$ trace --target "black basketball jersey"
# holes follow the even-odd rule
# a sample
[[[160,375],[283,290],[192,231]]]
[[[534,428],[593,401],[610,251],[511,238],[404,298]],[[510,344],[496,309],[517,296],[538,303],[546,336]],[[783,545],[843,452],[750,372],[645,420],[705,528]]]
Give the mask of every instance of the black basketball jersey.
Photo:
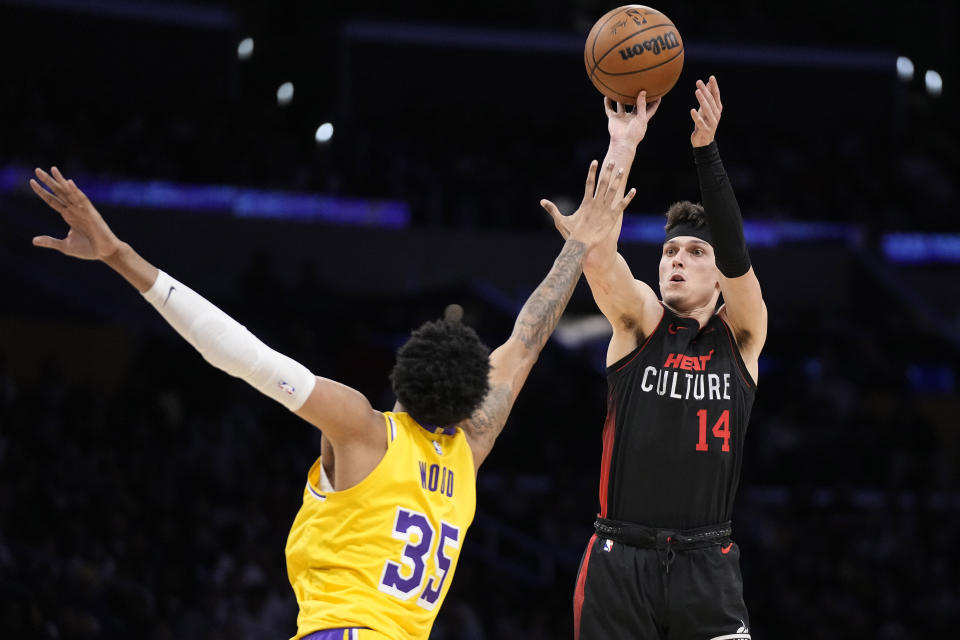
[[[632,352],[608,368],[608,411],[604,427],[600,488],[600,517],[662,528],[687,529],[730,521],[741,469],[744,439],[756,388],[747,370],[728,326],[716,313],[701,330],[696,319],[680,317],[665,307],[661,321],[649,337]]]

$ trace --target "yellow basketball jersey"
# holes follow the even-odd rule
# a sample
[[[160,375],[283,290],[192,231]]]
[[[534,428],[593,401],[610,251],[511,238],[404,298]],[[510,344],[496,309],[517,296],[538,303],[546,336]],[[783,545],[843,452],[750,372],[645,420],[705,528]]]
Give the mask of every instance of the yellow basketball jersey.
[[[428,638],[432,624],[448,590],[467,530],[474,517],[476,500],[475,471],[471,449],[462,429],[449,429],[444,433],[432,433],[406,414],[386,412],[387,446],[384,458],[362,482],[342,491],[322,491],[320,482],[321,460],[317,460],[309,471],[302,505],[291,528],[286,548],[288,575],[299,605],[297,639],[317,630],[350,627],[368,628],[393,639]]]

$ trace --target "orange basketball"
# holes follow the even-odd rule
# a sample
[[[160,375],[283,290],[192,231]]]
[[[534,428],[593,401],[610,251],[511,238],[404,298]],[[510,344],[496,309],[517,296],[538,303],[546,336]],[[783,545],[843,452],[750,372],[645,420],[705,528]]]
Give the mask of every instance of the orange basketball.
[[[606,96],[620,103],[634,104],[640,90],[646,90],[648,102],[663,96],[674,86],[682,70],[684,58],[684,47],[678,31],[668,17],[653,8],[640,5],[627,5],[612,10],[598,20],[589,33],[585,46],[584,57],[587,73],[596,88]]]

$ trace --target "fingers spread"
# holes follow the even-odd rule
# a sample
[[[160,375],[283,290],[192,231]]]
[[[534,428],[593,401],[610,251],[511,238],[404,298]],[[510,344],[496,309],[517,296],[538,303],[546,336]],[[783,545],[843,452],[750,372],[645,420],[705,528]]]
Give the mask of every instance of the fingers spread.
[[[598,163],[596,160],[592,160],[588,169],[588,173],[585,185],[585,189],[583,201],[585,202],[591,198],[595,194],[596,178],[596,174]]]
[[[713,89],[715,85],[715,78],[711,77],[711,82],[710,87],[699,80],[697,82],[696,96],[701,106],[701,110],[705,109],[710,112],[705,116],[719,120],[720,108]]]
[[[35,174],[52,193],[62,198],[63,194],[63,187],[55,178],[38,167],[35,171]]]
[[[564,216],[553,202],[545,199],[541,199],[540,204],[548,213],[551,217],[556,228],[564,239],[568,238],[570,231],[569,225],[570,221],[567,216]]]
[[[49,183],[46,179],[45,183],[52,188],[59,198],[67,203],[74,204],[81,202],[85,197],[72,179],[66,179],[56,166],[51,167],[52,178],[49,176],[46,177],[51,179]],[[38,175],[42,178],[47,175],[38,169]]]
[[[616,103],[608,97],[604,97],[604,107],[606,115],[610,117],[616,113]]]
[[[66,181],[65,186],[65,194],[69,202],[76,204],[82,202],[85,196],[81,190],[76,185],[74,181],[71,179]]]
[[[609,161],[600,173],[599,182],[595,190],[590,192],[594,197],[598,196],[602,197],[606,194],[609,187],[611,175],[614,167],[614,161]],[[594,165],[591,165],[591,170],[594,170]]]
[[[620,185],[623,179],[624,174],[624,170],[621,166],[617,171],[610,183],[608,190],[605,193],[604,201],[609,204],[613,199],[619,192]]]
[[[619,208],[622,212],[629,204],[632,200],[636,194],[636,188],[631,188],[629,192],[625,195],[623,199],[621,200]]]
[[[541,207],[543,207],[554,220],[555,222],[558,217],[562,217],[561,213],[556,205],[550,201],[543,198],[540,202]]]
[[[58,184],[62,190],[60,197],[68,202],[72,203],[76,201],[76,192],[79,191],[73,181],[65,178],[56,166],[51,167],[51,172],[56,179]]]
[[[722,105],[719,88],[718,82],[715,76],[711,75],[709,79],[709,83],[708,85],[710,92],[713,96],[716,103],[718,109],[722,112]]]
[[[62,252],[65,241],[61,239],[57,239],[49,236],[37,236],[32,239],[32,243],[34,246],[58,250]]]
[[[58,182],[65,185],[67,181],[56,166],[51,167],[51,172]]]
[[[710,121],[714,121],[718,119],[718,114],[711,95],[704,89],[697,89],[696,96],[700,104],[700,110],[705,120]]]
[[[62,213],[66,209],[67,205],[64,201],[59,198],[45,189],[33,179],[30,179],[29,183],[33,191],[52,208]]]

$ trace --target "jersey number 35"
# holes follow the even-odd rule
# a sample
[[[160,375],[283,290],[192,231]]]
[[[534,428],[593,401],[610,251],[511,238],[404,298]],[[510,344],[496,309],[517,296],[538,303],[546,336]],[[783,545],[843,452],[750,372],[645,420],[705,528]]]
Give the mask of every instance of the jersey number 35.
[[[405,602],[418,593],[417,605],[427,610],[433,610],[441,595],[445,579],[459,547],[460,529],[454,525],[441,521],[439,538],[434,551],[433,544],[437,532],[435,527],[424,514],[398,506],[392,537],[405,542],[400,562],[386,560],[378,589]],[[436,574],[428,578],[426,571],[427,557],[435,552],[436,560]],[[453,550],[451,554],[447,554],[448,549]]]

